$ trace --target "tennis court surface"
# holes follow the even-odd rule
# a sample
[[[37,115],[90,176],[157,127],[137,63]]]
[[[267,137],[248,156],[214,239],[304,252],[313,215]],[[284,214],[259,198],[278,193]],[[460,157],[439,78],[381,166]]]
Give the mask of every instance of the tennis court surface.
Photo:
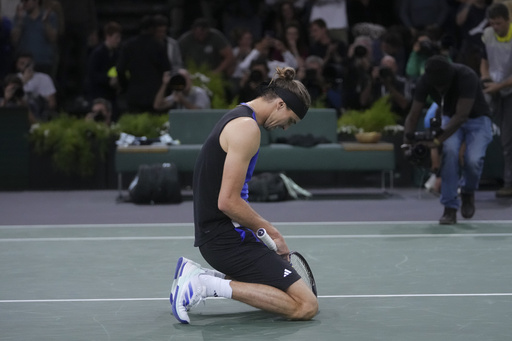
[[[447,340],[510,340],[512,333],[512,220],[476,220],[462,222],[456,226],[442,227],[435,222],[394,221],[374,222],[280,222],[275,224],[285,236],[291,249],[299,251],[308,259],[316,278],[321,312],[310,322],[291,322],[231,300],[211,298],[190,312],[191,325],[181,325],[172,317],[168,297],[176,260],[182,256],[204,263],[197,249],[192,247],[193,228],[191,223],[5,225],[0,225],[0,340],[320,340]]]

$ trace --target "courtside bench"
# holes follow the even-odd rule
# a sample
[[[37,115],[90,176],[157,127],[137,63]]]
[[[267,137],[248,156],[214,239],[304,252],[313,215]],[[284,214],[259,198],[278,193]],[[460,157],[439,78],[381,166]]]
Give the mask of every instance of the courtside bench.
[[[302,172],[335,171],[381,171],[381,190],[386,191],[386,174],[389,174],[389,185],[393,188],[393,171],[395,167],[395,157],[393,145],[388,143],[363,144],[355,142],[337,142],[337,117],[334,109],[310,109],[303,121],[285,131],[280,129],[271,131],[261,130],[261,146],[255,172],[275,172],[298,171]],[[211,109],[207,110],[173,110],[169,113],[170,133],[173,139],[180,140],[181,145],[161,146],[119,146],[116,151],[115,162],[118,179],[119,191],[122,185],[122,173],[129,172],[136,172],[141,164],[148,164],[170,162],[174,163],[180,172],[192,172],[202,144],[212,129],[214,125],[227,110],[223,109]],[[289,137],[297,134],[302,135],[311,134],[316,137],[322,136],[328,139],[331,143],[324,143],[311,147],[303,147],[280,143],[276,143],[277,139]]]

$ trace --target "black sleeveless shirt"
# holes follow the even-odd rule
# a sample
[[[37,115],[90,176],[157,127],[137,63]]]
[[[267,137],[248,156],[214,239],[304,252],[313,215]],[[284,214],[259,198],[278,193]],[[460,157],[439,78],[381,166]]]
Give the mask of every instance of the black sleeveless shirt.
[[[218,198],[220,191],[224,166],[226,155],[220,144],[220,135],[227,123],[236,118],[243,117],[251,117],[255,119],[253,110],[249,106],[241,105],[225,114],[216,124],[204,143],[195,164],[193,180],[194,221],[195,227],[195,241],[194,246],[200,246],[213,238],[219,234],[235,228],[230,218],[218,209]],[[256,153],[251,160],[247,173],[242,197],[247,200],[247,183],[251,178],[257,158],[258,153]]]

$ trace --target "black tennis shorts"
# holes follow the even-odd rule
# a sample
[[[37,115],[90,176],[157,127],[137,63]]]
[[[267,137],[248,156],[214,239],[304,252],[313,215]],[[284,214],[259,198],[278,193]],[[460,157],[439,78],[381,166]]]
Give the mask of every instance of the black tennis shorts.
[[[285,291],[294,283],[301,278],[289,263],[275,252],[271,250],[262,242],[258,239],[251,229],[240,227],[221,234],[199,247],[201,253],[205,260],[215,269],[222,272],[236,281],[269,285],[279,289]]]

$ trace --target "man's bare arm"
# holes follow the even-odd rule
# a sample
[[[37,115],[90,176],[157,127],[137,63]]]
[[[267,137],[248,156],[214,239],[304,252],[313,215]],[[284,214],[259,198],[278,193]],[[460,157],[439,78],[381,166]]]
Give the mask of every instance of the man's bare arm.
[[[269,222],[258,214],[246,201],[241,198],[241,194],[250,160],[258,150],[260,142],[260,133],[259,128],[254,120],[250,118],[236,119],[227,124],[222,133],[220,139],[221,145],[227,154],[224,167],[221,187],[218,200],[218,208],[234,221],[256,232],[258,228],[265,228],[267,232],[276,242],[280,254],[288,253],[289,251],[280,232]]]

